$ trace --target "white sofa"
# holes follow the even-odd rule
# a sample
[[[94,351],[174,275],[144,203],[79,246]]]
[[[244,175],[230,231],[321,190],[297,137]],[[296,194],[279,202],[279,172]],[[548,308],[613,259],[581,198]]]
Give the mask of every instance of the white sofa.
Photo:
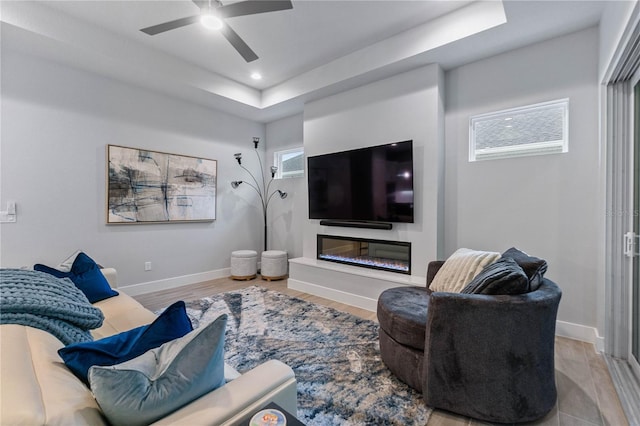
[[[64,345],[50,333],[34,328],[13,324],[0,326],[0,425],[108,425],[89,389],[67,368],[56,351]],[[271,360],[251,370],[153,424],[160,425],[236,425],[246,420],[256,411],[266,404],[273,402],[295,415],[296,411],[296,382],[294,374],[290,367],[276,360]],[[102,310],[105,318],[102,327],[92,331],[93,338],[98,339],[150,323],[155,319],[155,315],[129,296],[120,291],[120,295],[99,302],[93,305]],[[103,273],[113,288],[117,287],[116,270],[106,268]],[[230,366],[225,365],[225,375],[232,372]]]

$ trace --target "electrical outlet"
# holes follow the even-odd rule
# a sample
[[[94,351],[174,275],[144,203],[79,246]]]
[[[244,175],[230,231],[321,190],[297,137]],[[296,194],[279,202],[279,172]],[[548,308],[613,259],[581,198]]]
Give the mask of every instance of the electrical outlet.
[[[145,262],[144,268],[145,266],[145,271],[151,271],[152,267],[152,266],[151,262]]]

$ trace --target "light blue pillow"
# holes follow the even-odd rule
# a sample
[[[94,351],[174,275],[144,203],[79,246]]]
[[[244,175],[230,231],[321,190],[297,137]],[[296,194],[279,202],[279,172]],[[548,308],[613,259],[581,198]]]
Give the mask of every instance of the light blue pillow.
[[[165,416],[214,389],[224,385],[224,339],[227,319],[227,315],[222,315],[213,322],[131,360],[112,366],[92,366],[89,370],[89,382],[94,396],[108,420],[114,426],[132,426],[149,424]]]

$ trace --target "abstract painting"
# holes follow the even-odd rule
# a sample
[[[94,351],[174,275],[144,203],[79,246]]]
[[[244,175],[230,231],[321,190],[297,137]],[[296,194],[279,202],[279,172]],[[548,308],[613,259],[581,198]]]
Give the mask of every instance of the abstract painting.
[[[107,188],[107,224],[138,223],[160,223],[194,221],[213,221],[216,217],[216,197],[217,161],[213,160],[126,147],[108,145],[107,150],[108,167]]]

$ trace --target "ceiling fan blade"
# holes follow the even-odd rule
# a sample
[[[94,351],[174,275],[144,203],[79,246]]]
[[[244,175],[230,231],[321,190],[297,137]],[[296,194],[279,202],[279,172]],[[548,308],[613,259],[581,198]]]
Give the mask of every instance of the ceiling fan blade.
[[[144,28],[139,30],[149,35],[154,35],[171,30],[195,23],[200,19],[200,15],[196,15],[187,17]]]
[[[247,62],[251,62],[259,58],[257,55],[240,37],[226,22],[222,29],[220,30],[224,36],[232,45],[245,60]]]
[[[246,0],[248,1],[239,2],[221,6],[216,9],[217,12],[221,17],[226,18],[240,16],[263,13],[283,10],[292,9],[293,6],[290,0]]]
[[[208,6],[208,1],[206,0],[192,0],[196,5],[202,9],[203,8]]]

